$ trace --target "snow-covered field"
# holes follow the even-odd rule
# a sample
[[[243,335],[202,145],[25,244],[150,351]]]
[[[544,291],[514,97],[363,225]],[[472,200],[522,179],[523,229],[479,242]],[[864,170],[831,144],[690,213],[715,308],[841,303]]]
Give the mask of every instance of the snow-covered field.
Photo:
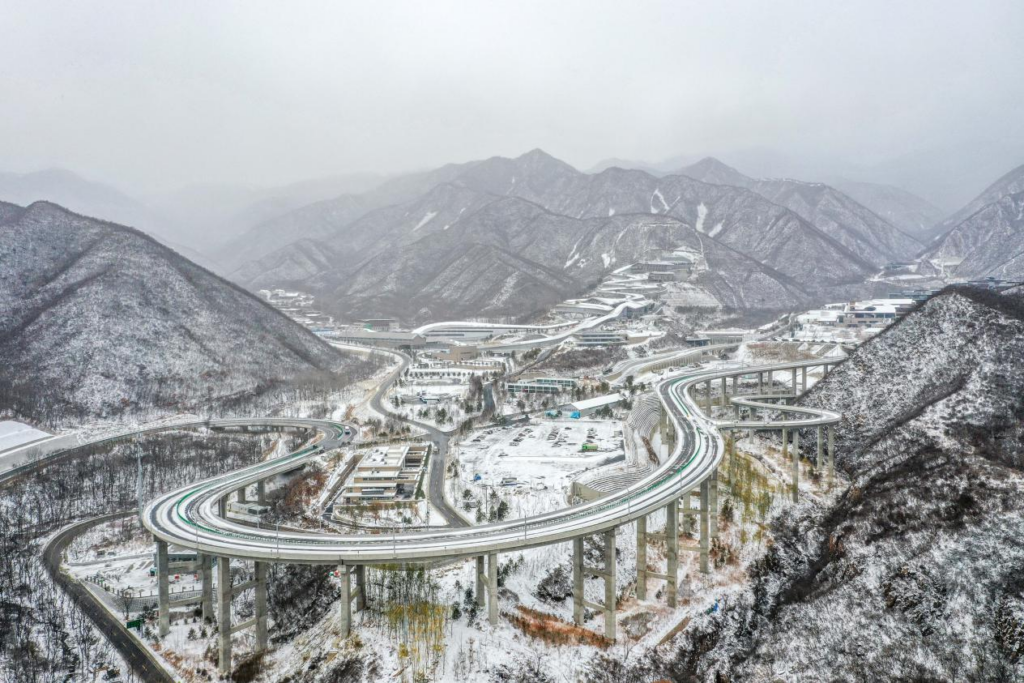
[[[4,420],[0,422],[0,455],[4,451],[30,442],[49,437],[49,433],[41,431],[23,423],[8,420]]]
[[[570,419],[566,418],[552,419],[542,418],[528,424],[482,429],[463,439],[452,459],[459,463],[458,481],[449,483],[450,497],[461,506],[468,500],[475,500],[486,509],[488,492],[492,490],[509,505],[509,517],[527,516],[565,507],[571,482],[584,472],[621,459],[624,455],[621,437],[621,423],[617,420]],[[592,443],[596,450],[582,452],[583,443]],[[472,492],[469,499],[465,498],[464,490]]]

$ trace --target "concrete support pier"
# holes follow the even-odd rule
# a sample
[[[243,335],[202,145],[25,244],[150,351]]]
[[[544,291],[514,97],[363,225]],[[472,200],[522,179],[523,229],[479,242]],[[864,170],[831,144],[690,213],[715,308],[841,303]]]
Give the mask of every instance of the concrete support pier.
[[[643,601],[647,599],[647,592],[646,588],[647,580],[647,516],[642,516],[636,520],[637,544],[637,548],[636,569],[637,573],[636,586],[636,596],[639,601]]]
[[[169,633],[170,627],[169,573],[168,544],[162,540],[156,539],[157,553],[157,564],[156,571],[158,579],[158,632],[160,637],[164,637]]]
[[[218,668],[221,673],[230,673],[231,669],[232,648],[231,637],[232,632],[231,613],[232,589],[230,567],[230,558],[224,557],[217,557],[218,569],[217,601],[218,623]]]
[[[800,394],[807,392],[807,367],[803,367],[800,369],[801,373],[801,389]]]
[[[583,537],[573,538],[572,567],[573,565],[573,621],[577,626],[582,625],[584,612],[584,586],[583,565],[584,543]]]
[[[700,571],[706,574],[710,572],[709,563],[709,552],[710,548],[709,529],[710,493],[710,481],[706,478],[700,485],[700,537],[699,541],[700,563]]]
[[[666,597],[668,606],[674,609],[677,605],[678,569],[679,547],[678,522],[678,501],[672,501],[666,508],[666,520],[665,539],[667,563],[666,570]]]
[[[816,470],[820,471],[824,464],[823,454],[824,438],[824,430],[822,426],[818,426],[816,429],[817,435],[817,446],[815,464]]]
[[[681,499],[682,505],[682,532],[684,536],[690,536],[693,530],[692,515],[692,509],[691,505],[693,489],[684,492]]]
[[[710,505],[709,518],[709,529],[711,538],[718,538],[718,468],[716,467],[713,471],[710,478],[709,493],[709,501]]]
[[[256,650],[261,651],[266,650],[268,645],[268,588],[267,584],[268,562],[255,561],[255,612]]]
[[[266,504],[266,484],[265,480],[261,479],[256,483],[257,489],[257,503],[261,505]]]
[[[213,602],[213,578],[212,566],[213,558],[208,555],[199,555],[197,559],[200,565],[200,570],[202,585],[202,600],[201,604],[203,620],[212,622],[215,618]]]
[[[727,407],[729,402],[728,398],[727,385],[727,378],[722,376],[721,381],[721,400],[720,405],[723,407]]]
[[[355,565],[356,582],[356,598],[355,596],[356,611],[360,612],[366,609],[367,602],[366,581],[366,569],[365,565]]]
[[[828,427],[827,456],[828,480],[830,485],[834,480],[834,451],[835,429],[834,425],[830,424]]]
[[[488,588],[488,621],[493,626],[497,625],[498,619],[498,557],[497,553],[492,553],[488,555],[488,580],[487,584]]]
[[[351,584],[350,567],[346,565],[338,565],[338,571],[340,588],[339,607],[339,631],[342,638],[347,638],[351,632]]]
[[[796,448],[793,447],[791,461],[791,495],[793,503],[798,502],[799,488],[799,454]],[[788,446],[788,430],[783,429],[782,433],[783,445],[783,460],[785,461],[789,455],[787,452]],[[794,432],[794,438],[796,438],[796,432]]]
[[[475,591],[476,605],[481,608],[485,607],[486,603],[485,593],[486,589],[486,576],[485,557],[481,555],[476,557],[476,582]]]
[[[616,604],[616,530],[612,528],[604,533],[605,548],[604,559],[605,598],[604,605],[605,637],[614,641],[616,637],[616,620],[615,616]]]

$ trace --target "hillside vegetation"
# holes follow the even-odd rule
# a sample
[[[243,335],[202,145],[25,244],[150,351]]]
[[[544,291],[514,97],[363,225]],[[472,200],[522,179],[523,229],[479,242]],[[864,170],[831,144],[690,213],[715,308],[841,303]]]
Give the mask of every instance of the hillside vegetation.
[[[159,412],[204,411],[210,408],[238,406],[285,387],[320,385],[341,382],[359,367],[314,335],[248,293],[209,272],[135,230],[81,216],[49,203],[39,202],[23,209],[6,203],[0,213],[0,361],[0,412],[51,425],[97,418]]]
[[[827,505],[805,503],[784,509],[772,526],[773,541],[753,571],[746,591],[719,613],[697,619],[670,647],[634,664],[602,662],[590,671],[591,680],[647,680],[655,674],[674,680],[900,680],[1011,681],[1024,679],[1024,473],[1024,300],[981,291],[951,290],[933,299],[857,351],[804,399],[805,404],[843,411],[844,419],[837,433],[837,465],[848,478],[848,486]]]

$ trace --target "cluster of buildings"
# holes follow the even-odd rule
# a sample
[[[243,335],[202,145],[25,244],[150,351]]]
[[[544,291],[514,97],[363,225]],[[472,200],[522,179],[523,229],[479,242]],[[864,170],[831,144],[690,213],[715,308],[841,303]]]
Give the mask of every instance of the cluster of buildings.
[[[688,280],[693,270],[693,260],[690,255],[677,252],[667,251],[662,253],[657,257],[650,260],[639,261],[631,266],[630,273],[646,273],[648,281],[655,282],[672,282]]]
[[[876,334],[889,325],[905,315],[917,305],[918,300],[913,298],[894,298],[887,298],[829,304],[820,309],[808,311],[796,316],[793,336],[798,339],[837,342],[858,342]]]
[[[280,289],[267,290],[263,289],[258,292],[271,305],[295,321],[317,333],[325,333],[334,329],[334,322],[332,317],[320,311],[314,307],[314,296],[305,293]]]

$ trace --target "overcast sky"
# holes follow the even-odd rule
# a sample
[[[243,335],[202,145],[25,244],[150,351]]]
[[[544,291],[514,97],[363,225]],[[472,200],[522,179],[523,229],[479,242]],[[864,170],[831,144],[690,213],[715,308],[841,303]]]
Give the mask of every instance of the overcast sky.
[[[981,140],[1019,146],[1024,136],[1024,3],[1019,0],[938,2],[847,1],[695,2],[341,2],[60,2],[7,0],[0,5],[0,89],[0,170],[23,171],[60,166],[140,192],[205,181],[273,184],[352,171],[397,171],[496,155],[515,155],[538,146],[584,170],[606,157],[652,160],[762,148],[865,164]]]

